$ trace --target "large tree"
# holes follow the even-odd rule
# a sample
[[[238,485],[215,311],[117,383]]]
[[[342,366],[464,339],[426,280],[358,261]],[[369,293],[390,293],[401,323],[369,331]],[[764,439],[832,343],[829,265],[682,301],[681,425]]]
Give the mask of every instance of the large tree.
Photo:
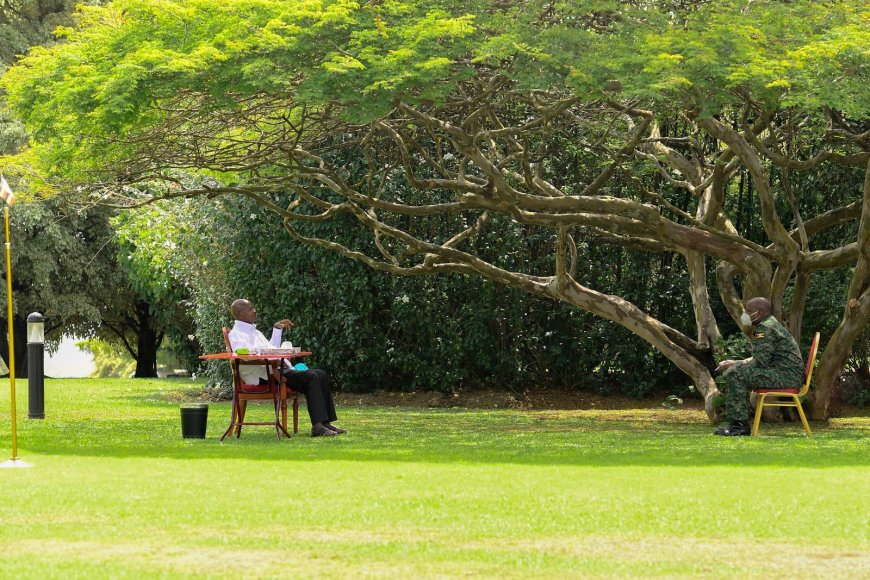
[[[162,346],[168,346],[190,368],[195,368],[197,361],[196,343],[187,337],[193,333],[193,322],[190,310],[187,289],[173,278],[165,265],[153,263],[153,252],[142,246],[147,233],[142,231],[142,225],[148,218],[127,213],[122,213],[114,218],[112,225],[115,229],[115,249],[120,269],[124,275],[125,287],[118,289],[119,306],[103,318],[98,335],[109,342],[118,344],[136,361],[135,378],[156,377],[158,352]],[[153,233],[154,228],[148,227],[148,233]]]
[[[53,203],[18,205],[13,214],[12,227],[16,261],[33,267],[24,271],[15,268],[16,298],[24,310],[47,311],[50,344],[59,340],[64,334],[97,335],[123,347],[136,361],[135,377],[156,377],[156,354],[163,341],[166,328],[176,320],[181,327],[190,319],[179,310],[178,301],[165,298],[166,289],[156,282],[150,286],[125,258],[133,252],[133,248],[119,248],[124,255],[116,261],[118,249],[107,211],[78,211]],[[100,0],[81,2],[71,0],[0,0],[0,71],[34,46],[49,46],[55,42],[54,31],[61,27],[73,24],[72,15],[77,4],[98,5]],[[3,98],[0,102],[0,153],[14,154],[26,143],[26,132],[19,122],[9,116]],[[24,341],[26,311],[15,316],[17,373],[26,374]],[[81,273],[80,253],[99,274]],[[76,236],[82,243],[71,253],[68,247],[67,236]],[[46,223],[44,229],[28,227],[35,214]],[[40,280],[38,271],[48,271],[52,282],[47,284]],[[2,338],[0,346],[5,354],[8,340]]]
[[[45,318],[46,337],[50,348],[56,345],[63,336],[90,336],[96,331],[100,322],[113,308],[124,278],[117,265],[111,244],[113,233],[108,222],[108,212],[99,208],[81,212],[56,200],[35,202],[18,202],[11,211],[12,283],[14,301],[13,322],[15,342],[15,374],[27,376],[26,319],[31,312],[40,312]],[[8,334],[4,331],[0,337],[0,354],[8,364]],[[7,329],[7,317],[5,307],[0,317],[0,327]],[[0,300],[6,304],[6,286],[5,281],[0,290]]]
[[[35,52],[4,77],[13,104],[34,132],[31,160],[39,170],[82,184],[97,201],[133,206],[164,197],[227,194],[246,195],[281,216],[290,237],[401,276],[447,272],[483,277],[588,311],[620,324],[655,347],[693,380],[711,412],[716,388],[710,373],[719,327],[711,306],[709,268],[715,264],[715,289],[735,321],[747,296],[769,295],[777,312],[798,336],[812,273],[825,269],[855,267],[840,323],[821,355],[813,412],[827,417],[831,394],[854,339],[870,319],[870,177],[841,205],[806,204],[806,193],[795,188],[805,174],[870,173],[868,59],[870,7],[852,2],[764,1],[662,2],[438,1],[366,3],[250,0],[233,2],[122,0],[104,8],[85,9],[65,45]],[[681,255],[687,262],[695,330],[680,330],[603,288],[594,288],[575,251],[580,240]],[[547,271],[511,270],[484,256],[475,240],[494,213],[551,236],[552,262]],[[351,248],[318,235],[318,223],[346,215],[371,232],[373,243]],[[848,223],[852,236],[832,246],[815,247],[816,238]],[[742,224],[733,222],[745,196],[756,204],[758,214]],[[453,235],[433,239],[426,224],[436,218],[454,227]],[[179,177],[195,171],[206,177],[202,187],[188,188]],[[749,234],[753,223],[761,225],[760,240]]]

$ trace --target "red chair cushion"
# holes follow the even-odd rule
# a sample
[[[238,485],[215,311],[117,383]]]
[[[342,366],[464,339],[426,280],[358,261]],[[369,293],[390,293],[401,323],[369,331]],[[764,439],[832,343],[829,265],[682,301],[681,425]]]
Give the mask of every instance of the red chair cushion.
[[[799,391],[799,389],[753,389],[753,392],[760,393],[784,393],[797,394]]]
[[[241,391],[245,393],[255,393],[257,394],[262,393],[266,393],[270,391],[270,386],[267,382],[266,384],[256,384],[258,385],[250,384],[245,384],[241,385]]]

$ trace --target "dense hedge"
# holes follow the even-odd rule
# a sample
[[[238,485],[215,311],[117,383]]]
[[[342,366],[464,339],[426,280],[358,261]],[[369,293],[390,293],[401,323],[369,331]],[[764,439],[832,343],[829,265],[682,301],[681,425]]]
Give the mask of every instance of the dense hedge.
[[[221,349],[220,327],[231,324],[228,306],[233,298],[246,297],[256,304],[261,327],[288,315],[297,325],[287,339],[316,352],[313,363],[332,372],[341,389],[365,392],[378,389],[448,391],[452,389],[486,387],[519,391],[556,387],[641,396],[659,387],[681,392],[689,382],[657,352],[619,326],[561,304],[547,301],[474,277],[455,275],[400,278],[378,272],[324,250],[296,244],[286,235],[279,221],[247,200],[226,197],[216,203],[193,200],[165,209],[184,225],[173,269],[185,279],[195,298],[198,340],[206,350]],[[582,279],[595,287],[615,287],[628,298],[687,331],[693,326],[681,258],[626,252],[594,245],[579,245]],[[503,265],[544,273],[552,270],[550,232],[532,230],[506,220],[495,219],[476,243]],[[334,229],[331,236],[338,241],[368,235],[349,222],[315,226]],[[215,378],[223,378],[219,366],[209,371]]]

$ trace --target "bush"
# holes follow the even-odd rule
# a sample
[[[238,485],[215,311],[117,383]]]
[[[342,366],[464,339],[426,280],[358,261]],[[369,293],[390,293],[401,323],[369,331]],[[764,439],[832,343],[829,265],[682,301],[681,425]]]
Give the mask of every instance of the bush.
[[[640,397],[659,389],[685,384],[687,378],[663,356],[622,327],[560,303],[541,300],[529,294],[476,277],[453,275],[397,277],[382,273],[329,251],[294,243],[275,217],[244,198],[226,197],[168,202],[147,211],[160,213],[160,222],[170,228],[149,230],[153,244],[138,243],[137,251],[163,253],[166,259],[153,261],[164,266],[191,292],[198,342],[209,352],[224,350],[221,328],[232,324],[228,306],[234,298],[247,297],[257,306],[259,321],[264,326],[287,316],[297,325],[286,338],[316,353],[312,364],[330,371],[340,389],[365,392],[379,389],[447,391],[464,388],[492,388],[519,392],[541,388],[569,388]],[[579,243],[581,283],[621,294],[652,314],[687,332],[694,327],[682,260],[671,255],[652,255]],[[474,243],[476,252],[504,267],[545,274],[551,271],[553,234],[494,217]],[[365,246],[371,234],[350,220],[311,224],[316,233],[354,247]],[[212,364],[206,369],[212,382],[228,382],[227,364]],[[432,222],[432,238],[443,235]]]

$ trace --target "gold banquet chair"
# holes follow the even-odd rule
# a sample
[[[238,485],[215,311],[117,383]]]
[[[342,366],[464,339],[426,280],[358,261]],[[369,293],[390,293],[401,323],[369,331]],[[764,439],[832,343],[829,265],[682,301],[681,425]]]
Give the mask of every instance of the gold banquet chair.
[[[754,437],[758,434],[763,407],[796,407],[807,436],[811,438],[812,434],[800,402],[800,398],[806,395],[810,386],[814,364],[818,349],[820,338],[820,333],[816,332],[809,352],[805,374],[805,380],[801,388],[783,389],[752,389],[758,396],[755,414],[751,432]],[[768,396],[773,399],[768,401]]]

